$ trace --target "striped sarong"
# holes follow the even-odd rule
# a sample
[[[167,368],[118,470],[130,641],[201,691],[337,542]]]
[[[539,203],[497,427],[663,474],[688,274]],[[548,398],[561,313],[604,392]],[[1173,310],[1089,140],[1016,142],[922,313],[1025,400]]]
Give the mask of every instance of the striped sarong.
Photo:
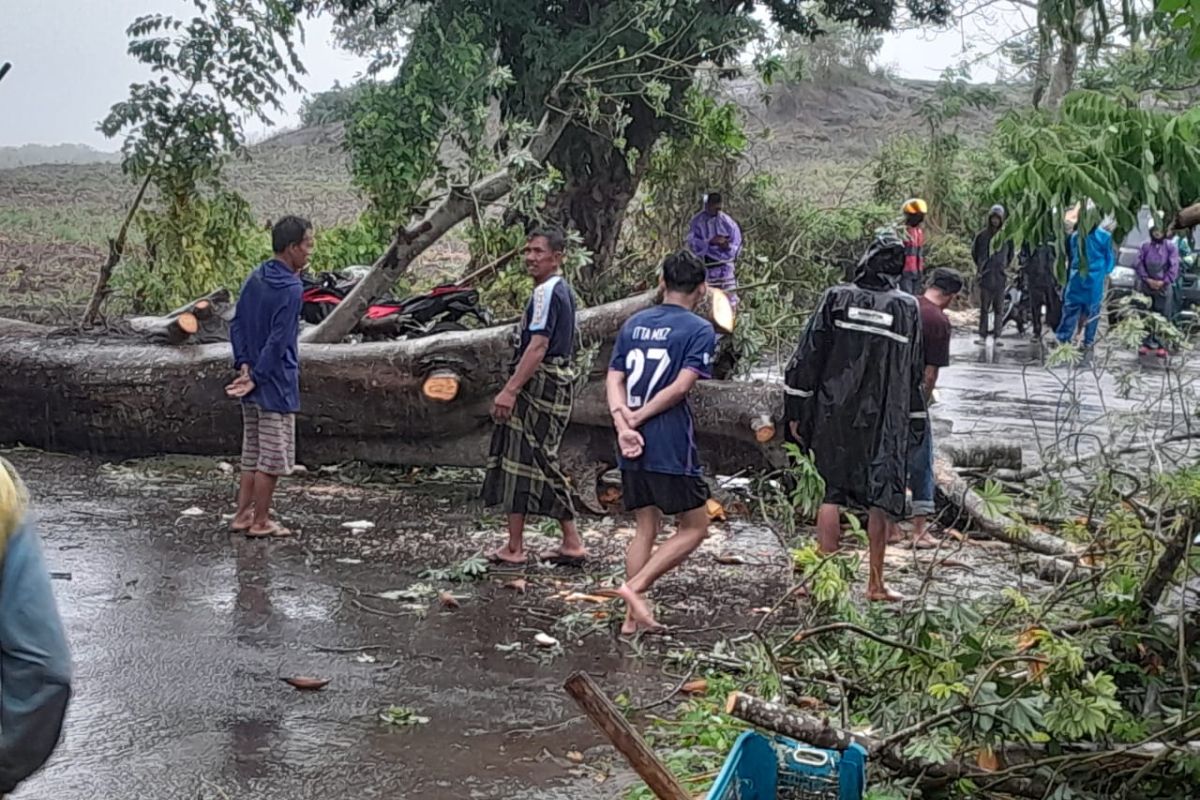
[[[504,423],[496,425],[492,436],[482,496],[486,506],[502,506],[506,513],[536,515],[562,520],[574,519],[575,514],[568,487],[568,482],[558,463],[558,451],[570,417],[573,397],[572,372],[567,359],[547,359],[519,393],[512,416]]]

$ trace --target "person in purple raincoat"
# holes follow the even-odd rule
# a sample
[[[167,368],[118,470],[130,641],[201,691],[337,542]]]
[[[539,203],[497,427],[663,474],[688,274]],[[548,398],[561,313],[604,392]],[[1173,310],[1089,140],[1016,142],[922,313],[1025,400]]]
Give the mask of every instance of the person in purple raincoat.
[[[735,308],[737,303],[736,289],[737,285],[734,265],[742,246],[742,234],[739,226],[729,215],[722,211],[722,196],[715,191],[705,195],[704,207],[691,221],[686,243],[688,249],[704,262],[707,274],[707,286],[725,291]]]
[[[1180,274],[1180,256],[1176,244],[1166,237],[1165,231],[1158,225],[1150,227],[1150,239],[1141,245],[1135,265],[1139,289],[1151,298],[1151,310],[1170,321],[1175,313],[1175,284]],[[1167,357],[1167,350],[1152,329],[1144,339],[1138,353],[1144,356],[1153,350],[1158,357]]]

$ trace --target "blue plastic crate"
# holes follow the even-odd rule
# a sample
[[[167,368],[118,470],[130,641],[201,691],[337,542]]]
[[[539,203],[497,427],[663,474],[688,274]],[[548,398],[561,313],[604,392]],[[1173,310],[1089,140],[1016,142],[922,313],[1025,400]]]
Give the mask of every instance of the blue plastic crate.
[[[814,748],[783,736],[767,737],[754,731],[747,731],[738,738],[707,798],[711,800],[862,800],[866,786],[866,750],[855,743],[845,751]]]

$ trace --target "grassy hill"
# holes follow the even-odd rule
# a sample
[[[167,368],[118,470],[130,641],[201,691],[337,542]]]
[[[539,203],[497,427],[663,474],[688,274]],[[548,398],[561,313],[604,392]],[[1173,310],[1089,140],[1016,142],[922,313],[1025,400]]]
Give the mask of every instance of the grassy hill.
[[[0,316],[22,315],[42,319],[69,319],[83,298],[134,191],[111,155],[72,144],[53,148],[31,147],[0,149]],[[750,158],[760,167],[780,174],[786,183],[817,196],[848,199],[870,190],[869,175],[860,168],[892,135],[924,133],[916,108],[935,91],[933,82],[891,80],[875,76],[848,74],[818,83],[809,82],[765,88],[752,81],[733,82],[725,90],[743,109],[748,129],[755,137]],[[320,227],[352,219],[364,204],[350,183],[340,126],[329,125],[284,132],[250,149],[248,157],[229,166],[230,183],[245,195],[264,222],[286,212],[305,214]],[[991,129],[1002,109],[968,112],[958,121],[963,133],[971,136]]]

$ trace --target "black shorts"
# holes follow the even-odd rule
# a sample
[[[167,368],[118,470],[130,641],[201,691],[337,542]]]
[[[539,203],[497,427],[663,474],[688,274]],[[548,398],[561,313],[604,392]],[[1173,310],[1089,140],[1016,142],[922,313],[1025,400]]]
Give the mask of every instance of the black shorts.
[[[700,476],[675,475],[635,470],[622,471],[623,503],[627,511],[648,507],[657,507],[662,513],[670,515],[683,513],[704,506],[711,495],[707,483]]]

